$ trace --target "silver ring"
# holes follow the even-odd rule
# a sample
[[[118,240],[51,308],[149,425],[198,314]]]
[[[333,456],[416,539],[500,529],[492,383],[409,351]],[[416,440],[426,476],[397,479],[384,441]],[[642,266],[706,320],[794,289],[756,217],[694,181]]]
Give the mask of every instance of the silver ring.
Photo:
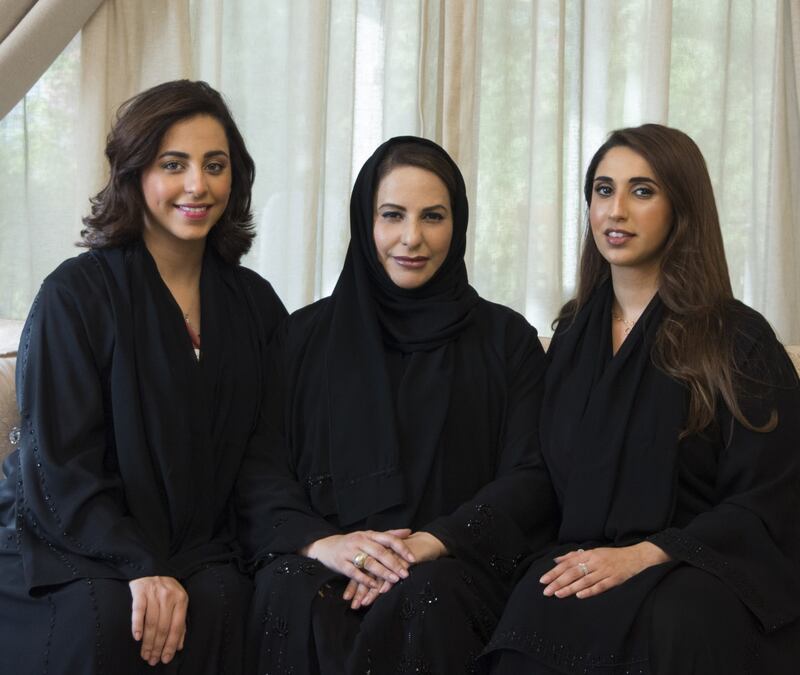
[[[590,573],[589,570],[588,566],[585,562],[581,562],[577,564],[578,569],[579,569],[584,577],[588,575]]]
[[[359,569],[363,569],[366,563],[368,557],[368,554],[362,551],[357,552],[352,559],[352,562],[355,567]]]

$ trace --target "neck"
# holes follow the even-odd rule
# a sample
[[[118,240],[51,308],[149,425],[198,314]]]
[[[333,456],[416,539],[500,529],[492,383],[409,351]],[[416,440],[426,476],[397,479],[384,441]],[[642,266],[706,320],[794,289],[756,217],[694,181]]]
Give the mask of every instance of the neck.
[[[659,269],[646,270],[616,267],[612,266],[611,270],[612,282],[616,304],[618,305],[621,316],[627,320],[636,320],[641,314],[657,292],[659,273]]]
[[[196,284],[199,279],[202,267],[202,261],[205,248],[205,240],[186,242],[180,241],[173,242],[151,237],[145,233],[143,238],[145,245],[155,262],[159,273],[166,285],[172,289],[174,285]]]

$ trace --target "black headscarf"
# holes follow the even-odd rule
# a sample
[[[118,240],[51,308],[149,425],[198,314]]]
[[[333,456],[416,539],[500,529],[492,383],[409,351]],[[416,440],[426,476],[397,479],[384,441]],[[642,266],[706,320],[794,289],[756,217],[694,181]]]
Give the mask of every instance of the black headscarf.
[[[468,325],[479,295],[469,286],[464,259],[468,213],[468,206],[463,178],[457,166],[442,148],[427,139],[412,137],[396,137],[382,144],[362,167],[354,186],[351,201],[351,239],[345,262],[330,303],[330,326],[326,357],[326,378],[330,415],[331,468],[340,519],[345,525],[406,501],[409,497],[398,463],[400,446],[413,449],[414,457],[404,457],[404,463],[430,461],[448,408],[452,368],[448,347]],[[456,183],[456,193],[451,195],[453,234],[446,260],[430,280],[418,288],[404,289],[394,285],[378,259],[373,237],[374,206],[378,168],[391,149],[400,144],[417,144],[434,149],[451,165]],[[395,403],[385,361],[386,346],[411,356]]]

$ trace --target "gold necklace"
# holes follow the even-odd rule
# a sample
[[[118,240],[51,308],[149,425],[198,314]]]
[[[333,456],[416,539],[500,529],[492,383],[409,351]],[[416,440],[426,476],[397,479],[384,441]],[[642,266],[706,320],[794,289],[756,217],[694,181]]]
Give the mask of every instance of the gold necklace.
[[[623,317],[612,310],[612,318],[617,321],[621,322],[624,326],[624,334],[628,335],[634,326],[638,318],[632,321],[628,321]]]

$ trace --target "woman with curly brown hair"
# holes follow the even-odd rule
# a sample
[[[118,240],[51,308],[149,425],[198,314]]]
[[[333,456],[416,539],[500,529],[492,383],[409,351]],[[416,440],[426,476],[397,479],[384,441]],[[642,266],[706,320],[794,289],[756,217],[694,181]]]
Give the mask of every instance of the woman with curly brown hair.
[[[110,180],[94,199],[82,238],[89,251],[67,261],[46,278],[31,308],[19,348],[18,399],[22,422],[20,445],[3,465],[7,477],[0,485],[0,673],[132,673],[137,672],[238,673],[242,670],[243,625],[252,585],[239,569],[234,493],[241,459],[259,414],[265,346],[285,310],[267,281],[238,264],[253,238],[249,203],[255,168],[222,97],[206,83],[181,81],[159,84],[124,103],[107,141]]]
[[[589,222],[584,243],[577,294],[561,311],[549,353],[540,439],[560,507],[560,526],[556,545],[533,563],[513,594],[488,650],[493,655],[496,673],[789,674],[797,671],[800,606],[800,488],[800,385],[788,355],[763,317],[733,298],[711,182],[700,150],[685,133],[658,124],[614,131],[588,166],[584,188]]]

